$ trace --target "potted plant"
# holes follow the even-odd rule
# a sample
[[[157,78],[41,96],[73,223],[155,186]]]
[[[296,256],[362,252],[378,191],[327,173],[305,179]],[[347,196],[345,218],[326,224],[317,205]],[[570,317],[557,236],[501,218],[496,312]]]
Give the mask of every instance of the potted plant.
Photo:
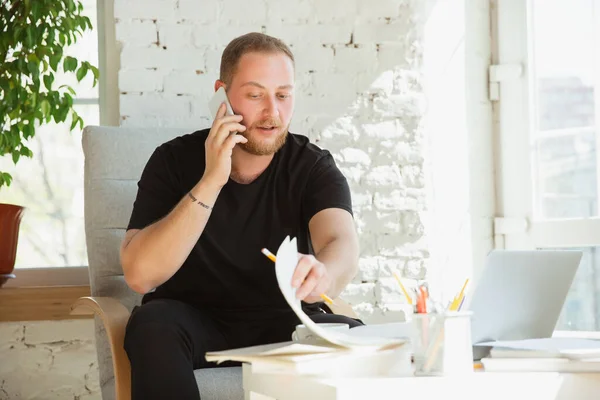
[[[97,84],[99,73],[97,68],[89,63],[64,54],[66,47],[76,42],[85,30],[93,29],[90,19],[83,15],[83,6],[80,1],[68,0],[41,1],[35,0],[9,0],[0,2],[0,24],[3,28],[0,34],[0,156],[9,156],[16,165],[22,156],[29,157],[33,155],[27,144],[36,134],[36,128],[53,120],[57,123],[70,122],[70,131],[78,125],[82,129],[85,123],[73,108],[74,89],[68,85],[54,85],[55,73],[74,74],[79,82],[89,73],[93,74],[93,85]],[[11,277],[15,262],[19,228],[24,208],[18,205],[0,204],[0,286]],[[0,189],[11,184],[12,176],[0,170]]]
[[[24,208],[18,205],[4,204],[0,203],[0,288],[8,279],[16,277],[12,273],[15,263],[18,235],[18,231]]]

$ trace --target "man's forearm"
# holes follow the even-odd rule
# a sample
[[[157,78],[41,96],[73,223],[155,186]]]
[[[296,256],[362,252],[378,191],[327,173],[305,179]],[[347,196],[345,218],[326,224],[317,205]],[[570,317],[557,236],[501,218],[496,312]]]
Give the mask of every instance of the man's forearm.
[[[128,244],[127,242],[122,251],[122,264],[127,283],[137,292],[145,293],[160,285],[174,275],[187,258],[201,235],[210,216],[211,210],[198,203],[199,201],[209,206],[213,206],[220,191],[218,187],[200,181],[191,191],[193,198],[186,195],[169,214],[162,219],[136,233]]]
[[[358,244],[351,240],[346,240],[339,238],[332,241],[323,248],[315,257],[324,264],[332,278],[331,286],[327,294],[333,298],[337,298],[347,285],[354,277],[358,270],[358,259],[359,257]]]

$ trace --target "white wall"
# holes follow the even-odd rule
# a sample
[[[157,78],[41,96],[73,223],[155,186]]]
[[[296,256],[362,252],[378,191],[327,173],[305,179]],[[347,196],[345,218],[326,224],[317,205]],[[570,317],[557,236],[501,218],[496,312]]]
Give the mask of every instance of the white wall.
[[[424,109],[424,95],[422,85],[422,43],[423,19],[417,15],[420,10],[418,1],[388,0],[369,2],[354,0],[333,1],[301,0],[290,1],[258,0],[238,2],[176,0],[168,1],[117,0],[115,4],[116,34],[121,46],[119,80],[121,125],[126,126],[171,126],[201,129],[210,126],[207,105],[217,78],[222,50],[230,40],[246,32],[257,31],[279,37],[291,46],[297,60],[297,106],[291,130],[308,136],[317,144],[332,151],[339,166],[350,182],[361,249],[360,274],[343,295],[366,321],[373,322],[399,318],[391,310],[399,310],[405,303],[391,275],[396,269],[408,278],[424,278],[429,255],[423,222],[427,210],[423,161],[424,136],[421,125]]]
[[[428,271],[432,289],[449,301],[460,288],[467,277],[477,277],[486,255],[493,247],[493,220],[495,207],[494,162],[494,140],[492,130],[492,108],[488,96],[487,76],[491,58],[490,9],[488,0],[429,0],[426,13],[428,17],[425,27],[424,48],[424,89],[429,103],[425,119],[427,142],[426,168],[430,194],[431,223],[427,230],[430,239],[431,267]]]

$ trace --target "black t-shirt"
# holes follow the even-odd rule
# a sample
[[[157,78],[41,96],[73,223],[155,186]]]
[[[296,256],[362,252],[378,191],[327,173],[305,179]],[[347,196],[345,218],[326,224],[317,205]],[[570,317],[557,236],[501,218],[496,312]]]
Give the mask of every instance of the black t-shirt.
[[[270,166],[251,184],[240,184],[230,179],[220,192],[204,231],[182,267],[167,281],[145,296],[144,303],[153,298],[169,298],[181,300],[200,308],[246,313],[255,310],[290,310],[277,285],[274,264],[260,252],[263,247],[275,253],[286,235],[297,238],[299,252],[313,254],[308,225],[311,218],[320,211],[329,208],[340,208],[352,213],[351,195],[346,179],[336,166],[330,153],[310,143],[307,137],[289,133],[285,145],[275,154]],[[167,215],[175,206],[201,179],[205,168],[205,143],[209,130],[207,129],[176,138],[158,147],[149,159],[138,184],[138,191],[128,229],[142,229]]]

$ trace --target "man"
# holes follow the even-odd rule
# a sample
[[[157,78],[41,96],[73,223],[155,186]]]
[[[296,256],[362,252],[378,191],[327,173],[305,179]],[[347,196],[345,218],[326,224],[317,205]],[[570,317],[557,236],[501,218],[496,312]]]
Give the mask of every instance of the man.
[[[292,281],[305,312],[316,322],[345,322],[352,327],[360,325],[361,321],[324,312],[320,294],[336,298],[357,272],[358,242],[352,218],[351,198],[347,182],[336,166],[330,153],[310,143],[306,137],[287,133],[294,107],[294,58],[289,48],[279,40],[263,34],[251,33],[232,40],[222,55],[220,77],[215,84],[215,91],[223,85],[236,116],[226,116],[223,104],[211,128],[176,138],[158,147],[149,160],[141,177],[132,215],[121,249],[121,260],[127,284],[134,290],[145,295],[141,306],[134,309],[126,330],[125,349],[132,364],[132,399],[200,399],[192,370],[214,365],[205,361],[206,352],[289,340],[299,320],[286,302],[277,285],[274,264],[261,253],[262,247],[275,251],[287,235],[297,238],[300,256]]]

